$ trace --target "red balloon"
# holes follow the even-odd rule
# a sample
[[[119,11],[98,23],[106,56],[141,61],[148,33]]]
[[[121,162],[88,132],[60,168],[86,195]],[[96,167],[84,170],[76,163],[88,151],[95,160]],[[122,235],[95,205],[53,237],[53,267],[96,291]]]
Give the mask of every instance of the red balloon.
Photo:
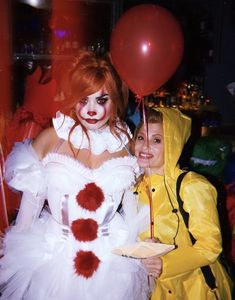
[[[126,84],[133,92],[142,97],[150,94],[168,80],[176,70],[182,59],[184,42],[182,31],[178,22],[174,16],[167,10],[157,5],[145,4],[133,7],[123,14],[115,26],[112,33],[111,38],[110,50],[113,63],[119,74]]]

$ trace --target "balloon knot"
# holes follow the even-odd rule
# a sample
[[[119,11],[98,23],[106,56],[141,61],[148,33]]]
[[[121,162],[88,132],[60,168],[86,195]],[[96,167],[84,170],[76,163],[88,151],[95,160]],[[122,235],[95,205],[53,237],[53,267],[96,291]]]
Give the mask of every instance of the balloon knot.
[[[144,98],[144,97],[137,94],[136,93],[135,97],[137,104],[136,112],[137,111],[138,111],[141,104],[142,102],[143,104]]]

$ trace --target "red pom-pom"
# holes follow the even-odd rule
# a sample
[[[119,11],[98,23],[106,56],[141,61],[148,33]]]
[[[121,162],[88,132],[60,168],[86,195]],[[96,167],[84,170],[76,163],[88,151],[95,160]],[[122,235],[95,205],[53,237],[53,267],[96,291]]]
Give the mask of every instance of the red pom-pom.
[[[92,211],[96,211],[101,205],[104,200],[104,195],[101,189],[94,183],[88,183],[90,184],[86,184],[85,188],[79,192],[77,196],[76,195],[77,202],[79,205],[85,209]]]
[[[77,240],[85,242],[87,241],[91,241],[97,238],[98,225],[96,221],[92,219],[78,219],[74,221],[73,220],[71,227],[73,234]]]
[[[79,275],[83,276],[86,278],[88,278],[92,276],[93,274],[98,268],[100,261],[98,257],[91,251],[84,251],[80,250],[82,251],[77,252],[76,256],[74,259],[74,265],[76,274]]]

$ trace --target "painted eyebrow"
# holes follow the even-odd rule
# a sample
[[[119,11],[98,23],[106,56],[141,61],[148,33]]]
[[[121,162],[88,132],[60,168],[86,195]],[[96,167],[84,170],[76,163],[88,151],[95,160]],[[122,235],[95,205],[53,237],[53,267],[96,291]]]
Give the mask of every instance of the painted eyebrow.
[[[105,93],[101,95],[96,97],[97,100],[101,99],[109,95],[107,94],[109,93]]]

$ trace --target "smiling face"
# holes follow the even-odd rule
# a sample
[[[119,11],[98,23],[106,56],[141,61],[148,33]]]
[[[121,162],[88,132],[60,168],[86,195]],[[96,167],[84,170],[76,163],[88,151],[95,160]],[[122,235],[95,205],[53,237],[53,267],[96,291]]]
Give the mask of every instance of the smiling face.
[[[113,104],[111,98],[110,98],[108,93],[105,88],[101,89],[95,93],[90,95],[78,102],[75,109],[76,111],[76,115],[79,121],[86,129],[90,130],[94,130],[101,129],[106,126],[107,123],[111,115],[113,107]]]
[[[164,148],[163,131],[163,127],[162,123],[148,123],[148,138],[147,133],[143,125],[138,132],[136,136],[135,145],[135,156],[137,157],[137,161],[140,167],[144,168],[145,172],[150,168],[151,173],[155,173],[160,175],[164,175]]]

